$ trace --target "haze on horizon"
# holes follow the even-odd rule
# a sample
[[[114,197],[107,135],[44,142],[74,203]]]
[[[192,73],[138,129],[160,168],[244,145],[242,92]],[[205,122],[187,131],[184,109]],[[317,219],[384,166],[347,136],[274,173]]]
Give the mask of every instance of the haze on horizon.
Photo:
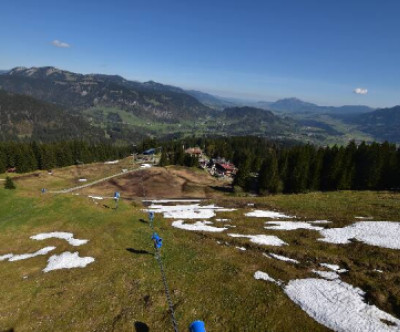
[[[0,70],[20,66],[51,66],[82,73],[118,74],[128,79],[143,81],[150,80],[229,97],[271,101],[287,97],[295,97],[322,105],[364,104],[374,107],[384,107],[400,104],[400,68],[397,63],[400,56],[400,23],[398,16],[400,5],[398,1],[347,1],[323,2],[314,0],[269,2],[256,0],[249,4],[242,0],[234,2],[220,1],[187,2],[179,0],[142,2],[121,0],[113,1],[40,1],[17,0],[1,4],[0,37],[2,48],[0,55]]]

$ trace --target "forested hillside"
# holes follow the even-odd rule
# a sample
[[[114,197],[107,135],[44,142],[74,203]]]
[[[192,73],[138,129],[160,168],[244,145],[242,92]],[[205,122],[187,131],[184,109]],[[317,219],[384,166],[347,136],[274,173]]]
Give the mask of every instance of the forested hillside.
[[[115,107],[128,111],[137,116],[148,119],[160,119],[167,121],[186,119],[193,119],[212,111],[181,89],[152,82],[141,83],[127,80],[117,75],[110,75],[94,74],[86,75],[69,72],[52,67],[30,68],[18,67],[5,74],[0,76],[0,88],[11,92],[28,95],[43,101],[54,103],[69,109],[82,110],[96,106]]]
[[[58,106],[40,101],[31,97],[10,93],[0,90],[0,140],[37,140],[42,141],[61,140],[82,138],[92,140],[97,140],[104,139],[104,132],[97,128],[90,126],[87,120],[80,115],[72,112],[68,112],[62,108]]]
[[[200,146],[209,157],[223,157],[233,162],[240,169],[233,184],[246,190],[264,193],[298,193],[310,191],[351,190],[388,190],[400,188],[400,149],[393,144],[387,143],[358,144],[351,142],[346,146],[318,147],[311,145],[290,145],[290,141],[281,146],[267,139],[252,137],[233,137],[235,138],[186,140],[168,144],[164,144],[164,153],[168,155],[170,163],[184,163],[184,158],[178,156],[183,153],[182,146]]]
[[[75,138],[102,139],[109,139],[114,142],[127,142],[136,143],[147,137],[166,139],[174,138],[179,139],[191,136],[202,137],[244,136],[249,135],[264,137],[277,140],[292,140],[320,145],[346,144],[351,140],[372,142],[373,140],[382,141],[400,142],[400,136],[397,129],[399,122],[397,108],[369,112],[373,109],[366,106],[343,106],[339,107],[321,106],[294,98],[281,99],[275,102],[254,102],[225,99],[197,91],[187,91],[178,87],[158,83],[153,81],[143,82],[131,81],[117,75],[90,74],[84,75],[50,67],[18,67],[0,74],[0,89],[15,94],[22,94],[36,99],[26,99],[25,104],[13,108],[12,112],[4,108],[2,112],[0,139],[34,139],[44,141]],[[34,111],[27,108],[28,103],[36,110],[40,102],[44,103],[40,111]],[[54,117],[61,120],[55,122]],[[242,106],[247,102],[249,106]]]
[[[365,114],[349,116],[344,116],[340,117],[345,121],[357,125],[359,129],[373,136],[377,139],[382,141],[385,140],[393,142],[400,142],[400,106],[396,106],[392,108],[381,109],[371,112]]]
[[[39,169],[44,170],[48,170],[57,167],[61,167],[78,164],[83,164],[126,157],[132,153],[132,147],[128,146],[117,146],[104,143],[90,144],[83,141],[61,141],[56,143],[39,144],[35,142],[31,143],[26,143],[4,142],[0,143],[0,173],[4,173],[9,168],[15,168],[17,173],[22,173],[32,171]]]

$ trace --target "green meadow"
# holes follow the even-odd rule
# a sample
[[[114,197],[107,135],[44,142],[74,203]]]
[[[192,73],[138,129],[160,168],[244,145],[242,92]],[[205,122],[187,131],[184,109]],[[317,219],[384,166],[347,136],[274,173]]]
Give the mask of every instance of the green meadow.
[[[328,227],[342,227],[355,221],[354,216],[373,216],[375,220],[400,221],[400,194],[385,192],[334,192],[260,197],[241,197],[217,195],[208,202],[238,210],[218,213],[217,218],[229,218],[230,222],[214,224],[221,226],[228,224],[237,226],[222,233],[191,232],[171,227],[171,221],[156,213],[155,229],[165,241],[161,253],[180,331],[185,331],[191,322],[197,319],[205,320],[207,331],[329,331],[325,327],[316,322],[289,299],[278,285],[254,279],[253,274],[259,270],[285,282],[298,278],[316,277],[311,271],[322,262],[336,263],[350,271],[342,276],[343,280],[366,291],[369,302],[399,318],[400,310],[399,257],[397,251],[371,246],[356,242],[346,245],[335,245],[318,241],[319,232],[306,230],[282,231],[263,229],[265,218],[248,218],[243,215],[254,208],[273,209],[296,215],[298,220],[328,219],[333,222]],[[94,200],[82,195],[40,193],[41,177],[28,178],[16,181],[17,190],[0,189],[0,255],[30,253],[47,246],[57,247],[50,254],[19,261],[0,261],[0,330],[29,331],[135,331],[135,322],[143,322],[153,331],[171,331],[172,327],[159,267],[155,259],[150,228],[141,198],[120,201],[117,210],[112,199]],[[96,261],[83,268],[63,269],[43,273],[49,256],[67,251],[78,252],[81,257],[94,257]],[[275,235],[290,245],[279,247],[272,247],[251,243],[248,239],[228,237],[228,233]],[[29,236],[52,231],[72,232],[75,238],[90,240],[87,244],[75,247],[60,239],[32,240]],[[300,264],[293,264],[264,257],[262,253],[275,253],[299,260]],[[246,247],[246,251],[237,250],[236,246]],[[374,269],[384,270],[382,274],[374,272]],[[66,169],[62,174],[74,174]]]

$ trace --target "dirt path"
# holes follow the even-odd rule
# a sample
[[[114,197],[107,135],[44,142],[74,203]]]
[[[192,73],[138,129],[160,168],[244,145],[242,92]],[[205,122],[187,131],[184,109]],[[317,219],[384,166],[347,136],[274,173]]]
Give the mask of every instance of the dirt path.
[[[70,188],[54,191],[49,191],[49,193],[59,194],[72,192],[73,191],[78,190],[92,186],[109,180],[114,178],[132,173],[139,171],[141,169],[133,169],[135,170],[130,170],[126,172],[122,172],[106,177],[99,179],[90,183]]]
[[[86,188],[81,191],[82,195],[110,196],[111,193],[118,191],[126,198],[206,198],[220,194],[214,189],[228,184],[212,177],[207,173],[201,170],[172,166],[167,167],[155,167],[147,169],[141,169],[137,172],[126,174],[115,179],[110,179],[99,184]]]

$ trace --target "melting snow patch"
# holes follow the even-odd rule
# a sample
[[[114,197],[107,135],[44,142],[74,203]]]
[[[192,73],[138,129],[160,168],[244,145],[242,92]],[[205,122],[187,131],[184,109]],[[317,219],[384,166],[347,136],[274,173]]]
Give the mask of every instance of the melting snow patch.
[[[143,210],[144,212],[148,212],[151,210],[157,213],[163,213],[164,218],[179,219],[209,219],[215,216],[215,212],[220,212],[229,211],[232,209],[226,209],[213,205],[200,206],[199,204],[181,205],[172,206],[164,205],[159,205],[153,204],[147,209]]]
[[[321,277],[325,279],[332,280],[338,279],[341,277],[335,272],[321,271],[317,270],[313,270],[311,271],[317,274]]]
[[[157,203],[161,204],[170,203],[197,203],[202,201],[199,199],[161,199],[159,200],[143,200],[143,202],[149,202],[153,204]]]
[[[331,221],[325,220],[317,220],[313,221],[309,221],[309,223],[314,224],[326,224],[331,223]]]
[[[235,248],[242,251],[246,251],[247,249],[245,247],[241,247],[237,246]]]
[[[343,273],[349,271],[345,269],[340,269],[340,266],[335,264],[321,263],[320,262],[320,266],[325,267],[331,270],[339,273]]]
[[[87,179],[85,178],[81,178],[77,180],[80,182],[87,182]]]
[[[375,269],[373,270],[374,272],[383,273],[383,271],[378,269]],[[0,258],[0,260],[1,260],[1,259]]]
[[[370,305],[364,302],[365,293],[360,289],[341,281],[337,280],[330,281],[321,279],[313,279],[300,279],[290,281],[284,290],[291,300],[297,304],[310,316],[318,322],[335,331],[369,332],[380,331],[399,331],[400,327],[400,320],[379,309],[375,305]],[[388,321],[391,325],[385,324],[382,320]]]
[[[119,163],[119,160],[114,160],[112,161],[107,161],[103,163],[105,164],[115,164]]]
[[[221,232],[227,230],[227,228],[221,228],[210,226],[207,225],[208,221],[199,221],[193,224],[184,224],[184,220],[177,220],[172,223],[172,226],[181,229],[192,231],[196,231],[215,232]]]
[[[400,249],[400,222],[392,222],[384,221],[380,222],[372,221],[366,221],[364,222],[359,222],[343,228],[334,228],[321,230],[320,233],[325,238],[319,239],[321,241],[338,244],[346,244],[350,243],[350,239],[355,239],[370,245],[393,249]]]
[[[153,166],[150,164],[143,164],[139,167],[142,168],[150,168]]]
[[[51,247],[46,247],[39,250],[33,253],[29,254],[13,255],[11,253],[11,257],[9,257],[9,261],[16,261],[23,260],[31,258],[42,255],[44,255],[57,248],[55,247],[49,246]]]
[[[289,216],[279,212],[266,210],[254,210],[251,212],[245,213],[245,216],[252,217],[256,217],[275,218],[294,218],[294,216]]]
[[[280,281],[278,281],[271,277],[266,273],[261,271],[256,271],[254,274],[254,278],[257,280],[263,280],[267,281],[272,282],[278,285],[280,285],[283,283]]]
[[[267,227],[263,227],[266,229],[275,230],[291,230],[304,229],[315,230],[319,231],[324,229],[323,227],[315,226],[314,226],[307,222],[302,222],[282,221],[269,221],[271,222],[266,222]]]
[[[87,243],[89,241],[87,240],[75,239],[72,233],[64,232],[52,232],[48,233],[41,233],[34,236],[29,237],[35,240],[43,240],[51,238],[56,238],[66,240],[70,245],[75,246],[79,246]]]
[[[89,195],[88,197],[93,199],[96,200],[101,200],[104,198],[100,196],[91,196]]]
[[[353,217],[356,219],[373,219],[373,217],[370,217],[358,216]]]
[[[273,246],[278,246],[287,245],[287,243],[286,243],[277,237],[276,236],[268,235],[246,235],[230,233],[229,232],[228,236],[236,238],[249,238],[251,243],[252,242],[257,244]]]
[[[296,264],[300,263],[299,262],[299,261],[280,255],[272,253],[269,253],[269,256],[278,260],[290,262]]]
[[[228,222],[231,220],[229,219],[215,219],[216,222]]]
[[[49,258],[48,264],[44,270],[43,268],[43,272],[48,272],[53,270],[64,269],[79,268],[77,267],[83,268],[95,261],[94,257],[80,257],[78,252],[73,253],[69,252],[65,252],[59,255],[54,255]]]
[[[11,258],[12,256],[13,258],[13,254],[7,254],[0,256],[0,261],[7,260]]]

